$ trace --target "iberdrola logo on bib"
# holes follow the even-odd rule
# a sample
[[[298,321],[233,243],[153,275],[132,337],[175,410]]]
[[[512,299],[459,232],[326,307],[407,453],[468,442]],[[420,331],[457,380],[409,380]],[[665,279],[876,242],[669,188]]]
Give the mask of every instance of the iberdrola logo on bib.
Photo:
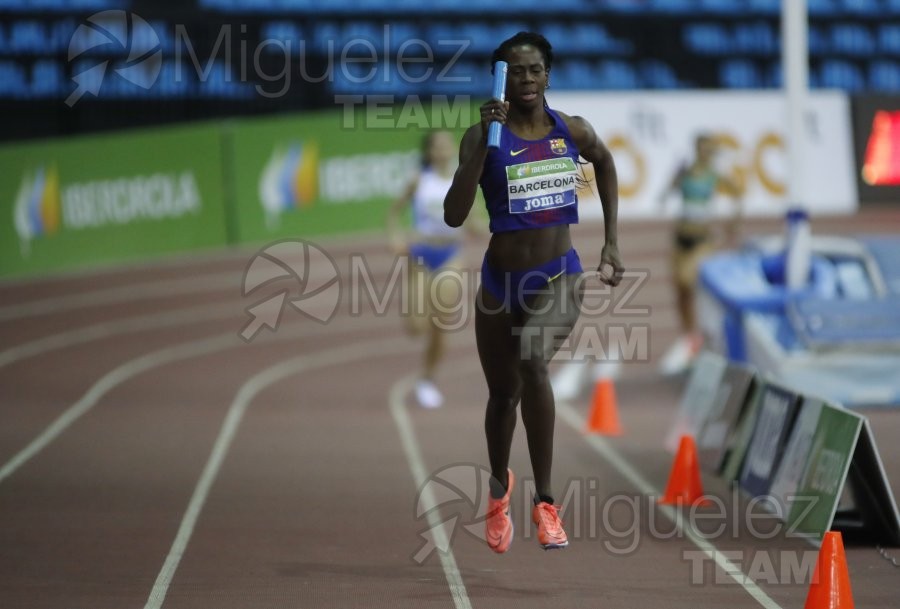
[[[523,163],[507,167],[507,176],[509,207],[509,213],[516,214],[553,209],[575,204],[577,200],[576,193],[576,184],[577,168],[573,159],[568,157]]]

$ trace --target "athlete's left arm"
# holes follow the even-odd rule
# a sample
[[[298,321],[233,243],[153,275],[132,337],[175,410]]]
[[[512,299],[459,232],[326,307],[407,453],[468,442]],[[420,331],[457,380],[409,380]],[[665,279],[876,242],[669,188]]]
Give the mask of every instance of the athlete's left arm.
[[[593,166],[598,193],[602,204],[604,216],[605,242],[598,271],[603,282],[613,286],[618,285],[622,278],[624,269],[618,249],[617,236],[618,190],[617,174],[613,158],[610,152],[589,123],[581,117],[572,117],[561,114],[567,125],[574,142],[578,148],[581,156]],[[612,268],[611,272],[603,271],[606,264]]]

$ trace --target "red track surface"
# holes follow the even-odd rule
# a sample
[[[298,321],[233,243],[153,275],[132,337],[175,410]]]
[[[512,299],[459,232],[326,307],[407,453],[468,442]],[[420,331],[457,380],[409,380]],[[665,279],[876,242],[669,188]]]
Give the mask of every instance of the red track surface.
[[[620,229],[626,266],[651,272],[631,304],[650,306],[650,317],[621,317],[601,323],[642,323],[650,325],[650,361],[628,363],[616,387],[626,435],[605,442],[635,473],[623,476],[560,411],[554,472],[556,489],[581,488],[582,514],[567,514],[571,546],[566,551],[541,552],[531,529],[523,483],[513,495],[516,539],[508,555],[496,556],[456,521],[451,547],[459,582],[451,596],[454,565],[432,553],[422,565],[413,560],[431,523],[416,514],[417,479],[454,465],[487,463],[481,423],[486,392],[477,362],[471,323],[452,337],[441,379],[448,403],[439,411],[424,411],[402,401],[391,408],[391,396],[403,398],[403,380],[418,369],[420,342],[403,336],[395,307],[381,317],[367,305],[361,315],[351,315],[346,302],[326,327],[287,310],[277,332],[264,331],[249,345],[238,338],[254,298],[241,298],[242,274],[254,251],[235,250],[143,266],[0,284],[0,468],[0,607],[69,609],[285,607],[592,607],[803,607],[808,582],[768,582],[786,555],[803,558],[813,547],[781,534],[767,540],[752,537],[746,526],[747,500],[732,501],[726,484],[706,476],[707,490],[726,499],[728,531],[709,540],[719,551],[743,551],[728,557],[746,572],[756,569],[761,601],[706,560],[701,582],[692,582],[691,557],[698,547],[668,521],[634,483],[636,475],[661,492],[672,458],[661,446],[682,390],[679,382],[657,379],[654,363],[675,335],[675,318],[668,287],[667,232],[662,224],[626,224]],[[857,607],[894,607],[900,595],[900,572],[871,547],[847,548]],[[900,417],[895,410],[869,412],[893,487],[900,490]],[[391,261],[375,239],[320,241],[345,273],[351,253],[365,253],[383,282]],[[883,232],[897,226],[900,215],[883,211],[816,222],[818,232]],[[597,262],[601,231],[585,225],[575,235],[583,260]],[[620,504],[602,523],[603,509],[617,493],[636,501],[639,530],[618,540],[611,533],[630,531],[634,516]],[[513,467],[523,482],[531,475],[521,427],[514,446]],[[586,397],[572,405],[576,427],[586,414]],[[448,503],[432,523],[466,511]],[[780,230],[775,223],[753,222],[749,231]],[[474,267],[480,246],[472,246],[470,261]],[[614,551],[635,540],[630,553]]]

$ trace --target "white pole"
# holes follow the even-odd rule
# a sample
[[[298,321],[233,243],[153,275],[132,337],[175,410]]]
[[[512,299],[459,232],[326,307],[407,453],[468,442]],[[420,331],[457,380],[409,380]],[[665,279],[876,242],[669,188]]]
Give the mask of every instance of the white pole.
[[[810,265],[810,230],[806,208],[808,201],[804,200],[804,170],[805,116],[808,86],[807,0],[782,0],[782,57],[787,114],[788,186],[788,198],[786,260],[786,284],[789,289],[800,289],[807,284]]]
[[[808,85],[807,0],[782,0],[782,55],[783,77],[788,120],[787,137],[788,167],[788,207],[804,207],[803,194],[804,173],[803,167],[805,132],[805,114]]]

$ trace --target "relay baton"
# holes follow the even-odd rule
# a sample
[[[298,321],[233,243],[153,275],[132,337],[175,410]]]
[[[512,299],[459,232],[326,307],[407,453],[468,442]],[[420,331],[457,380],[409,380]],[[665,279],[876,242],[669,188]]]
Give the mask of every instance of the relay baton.
[[[494,65],[492,97],[502,102],[505,101],[505,94],[508,65],[506,61],[497,61]],[[501,123],[494,121],[490,121],[488,129],[488,147],[494,148],[498,148],[500,144],[501,132]]]

